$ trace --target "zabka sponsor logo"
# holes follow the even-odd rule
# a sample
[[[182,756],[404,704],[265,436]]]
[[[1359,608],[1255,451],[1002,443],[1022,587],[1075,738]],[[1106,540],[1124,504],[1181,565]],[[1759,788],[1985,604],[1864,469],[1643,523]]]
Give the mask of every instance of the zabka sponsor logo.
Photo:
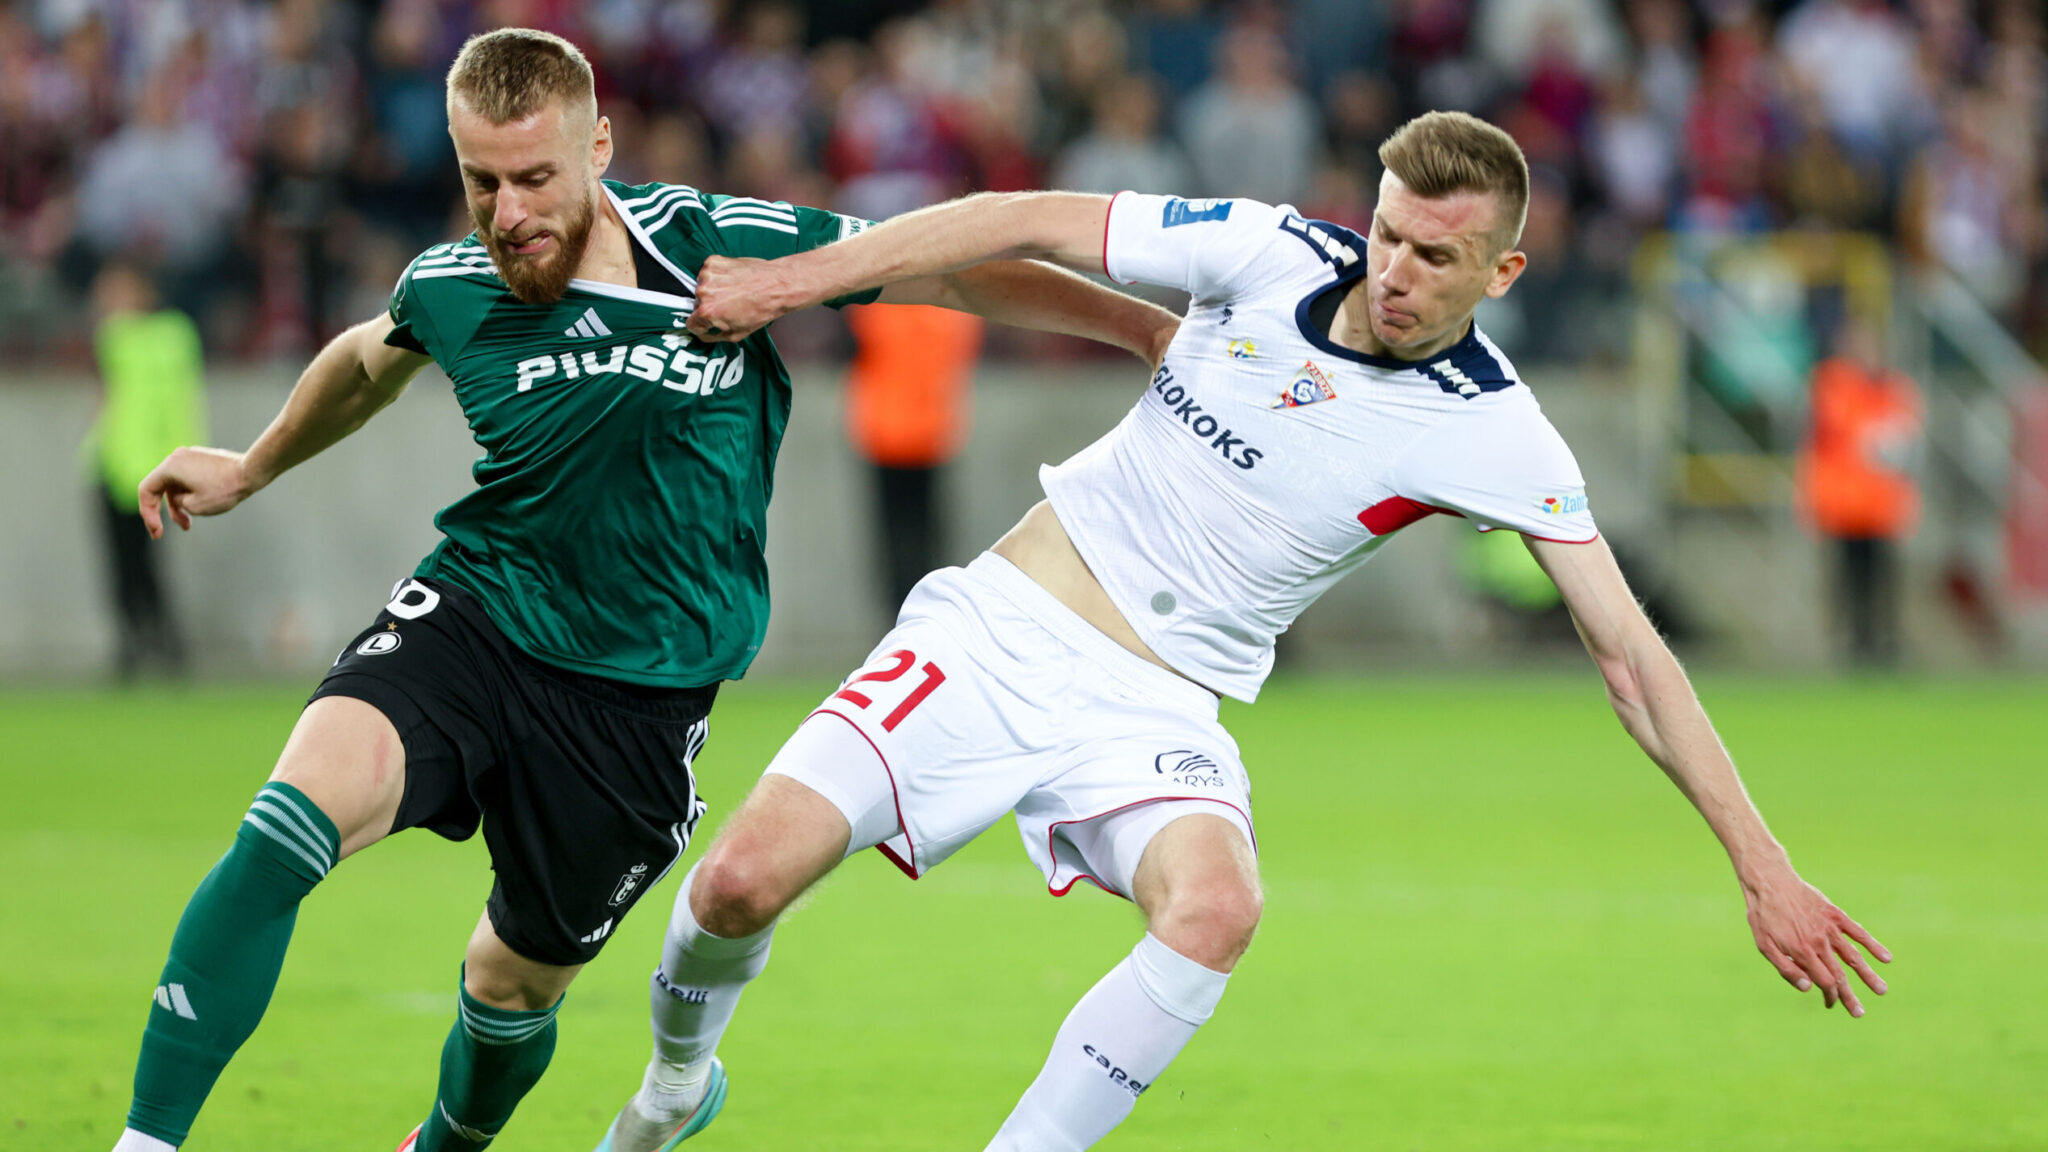
[[[1264,455],[1262,450],[1250,447],[1231,429],[1223,426],[1216,416],[1207,412],[1194,399],[1191,392],[1177,381],[1170,367],[1162,365],[1153,377],[1152,390],[1166,405],[1169,412],[1232,464],[1247,471],[1251,470]]]

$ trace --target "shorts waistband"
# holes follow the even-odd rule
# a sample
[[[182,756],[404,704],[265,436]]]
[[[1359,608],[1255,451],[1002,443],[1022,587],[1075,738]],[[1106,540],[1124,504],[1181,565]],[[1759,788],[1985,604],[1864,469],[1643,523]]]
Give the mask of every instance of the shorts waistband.
[[[1213,716],[1221,705],[1219,697],[1202,686],[1138,656],[1083,619],[1007,559],[993,552],[983,552],[967,565],[966,571],[989,585],[1044,628],[1130,686],[1189,709],[1204,709]]]
[[[508,642],[507,647],[523,666],[558,687],[593,700],[644,715],[693,722],[708,715],[718,690],[718,684],[689,688],[670,688],[642,685],[561,668],[541,661]]]
[[[498,628],[475,594],[445,579],[433,577],[409,577],[441,594],[445,603],[492,639],[518,666],[560,688],[595,701],[642,715],[692,723],[708,714],[720,686],[715,683],[701,687],[677,688],[643,685],[555,666],[523,650]]]

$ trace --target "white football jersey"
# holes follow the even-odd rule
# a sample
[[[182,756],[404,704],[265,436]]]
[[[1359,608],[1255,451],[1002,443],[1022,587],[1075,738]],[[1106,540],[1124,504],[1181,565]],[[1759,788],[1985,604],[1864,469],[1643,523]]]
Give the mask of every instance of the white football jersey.
[[[1145,643],[1170,666],[1217,693],[1250,702],[1271,670],[1275,639],[1317,598],[1406,524],[1438,512],[1465,517],[1480,529],[1504,528],[1567,543],[1597,537],[1576,460],[1500,350],[1475,327],[1461,342],[1422,363],[1372,356],[1335,344],[1327,330],[1341,296],[1367,274],[1367,239],[1349,230],[1250,200],[1185,200],[1126,192],[1111,201],[1104,268],[1115,280],[1173,286],[1191,293],[1190,309],[1143,398],[1112,431],[1062,464],[1041,468],[1043,489],[1084,560]]]

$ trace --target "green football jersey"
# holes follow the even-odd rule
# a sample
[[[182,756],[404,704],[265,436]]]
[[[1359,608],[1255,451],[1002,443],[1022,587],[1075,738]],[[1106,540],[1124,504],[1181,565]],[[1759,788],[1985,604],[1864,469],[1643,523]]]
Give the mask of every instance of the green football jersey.
[[[427,250],[402,275],[388,305],[396,327],[386,342],[430,355],[446,373],[482,453],[472,469],[478,487],[436,515],[444,539],[415,571],[471,592],[513,644],[549,665],[644,685],[691,688],[741,676],[759,650],[770,610],[764,544],[774,462],[790,409],[790,376],[765,330],[737,343],[702,344],[682,329],[694,306],[695,273],[708,255],[775,258],[824,245],[863,229],[868,222],[816,209],[657,184],[631,187],[606,180],[605,193],[628,226],[642,271],[658,267],[671,292],[575,279],[559,301],[531,306],[512,296],[476,235]],[[878,294],[870,292],[829,303],[862,303]]]

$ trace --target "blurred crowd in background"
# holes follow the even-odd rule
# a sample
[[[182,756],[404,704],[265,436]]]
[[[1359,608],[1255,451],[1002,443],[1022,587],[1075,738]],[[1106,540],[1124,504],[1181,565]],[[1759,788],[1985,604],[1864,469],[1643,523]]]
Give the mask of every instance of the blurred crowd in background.
[[[167,301],[194,316],[215,359],[293,357],[378,309],[405,263],[422,247],[469,231],[443,113],[442,75],[466,35],[512,23],[567,35],[590,55],[618,144],[612,175],[815,204],[878,219],[970,190],[1050,187],[1255,197],[1361,229],[1371,216],[1379,142],[1404,119],[1430,107],[1471,109],[1511,130],[1533,162],[1529,276],[1488,328],[1521,360],[1576,362],[1624,357],[1631,253],[1651,231],[1868,230],[1887,236],[1905,260],[1942,262],[2038,353],[2048,344],[2048,42],[2035,0],[1247,0],[807,0],[6,0],[0,13],[0,351],[11,365],[89,356],[88,285],[110,256],[146,264]]]

